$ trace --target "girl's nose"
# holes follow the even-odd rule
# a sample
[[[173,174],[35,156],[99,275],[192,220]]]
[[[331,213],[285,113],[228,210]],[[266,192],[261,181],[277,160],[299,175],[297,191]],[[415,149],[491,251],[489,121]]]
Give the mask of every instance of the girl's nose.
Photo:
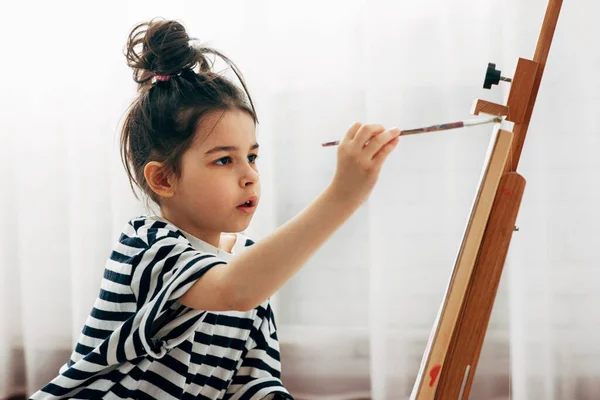
[[[240,182],[242,187],[245,187],[256,183],[259,179],[259,175],[257,171],[253,168],[249,166],[249,167],[245,170]]]

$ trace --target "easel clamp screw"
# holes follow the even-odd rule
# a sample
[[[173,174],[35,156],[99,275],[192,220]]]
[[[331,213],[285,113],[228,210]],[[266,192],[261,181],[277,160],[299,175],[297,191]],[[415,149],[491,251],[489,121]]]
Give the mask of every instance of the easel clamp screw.
[[[512,79],[501,76],[501,71],[496,69],[496,65],[493,63],[489,63],[486,72],[483,88],[487,89],[491,89],[492,85],[497,85],[501,81],[512,82]]]

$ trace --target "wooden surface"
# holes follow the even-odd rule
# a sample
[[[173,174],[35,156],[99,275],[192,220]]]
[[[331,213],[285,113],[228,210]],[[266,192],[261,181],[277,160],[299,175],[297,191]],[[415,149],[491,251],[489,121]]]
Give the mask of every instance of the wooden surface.
[[[513,151],[511,157],[511,162],[508,169],[510,171],[516,171],[518,166],[524,143],[535,104],[552,41],[562,5],[562,0],[549,0],[537,43],[533,59],[538,65],[536,75],[527,107],[522,123],[515,124],[513,131],[515,135],[515,142],[513,145]]]
[[[498,287],[503,270],[525,186],[525,179],[515,171],[503,175],[497,192],[481,246],[477,261],[474,267],[465,301],[461,310],[458,325],[451,340],[448,353],[448,359],[452,362],[445,368],[441,372],[435,398],[437,400],[468,398],[493,307]]]
[[[464,299],[467,292],[471,274],[478,254],[481,242],[499,183],[505,169],[512,142],[513,133],[499,129],[491,140],[489,149],[479,186],[471,213],[448,287],[425,352],[419,373],[410,399],[420,400],[432,399],[438,383],[437,377],[444,367],[444,363]]]
[[[471,115],[478,115],[481,113],[503,117],[508,116],[509,114],[509,107],[504,105],[499,104],[480,99],[476,99],[473,104],[471,111]]]
[[[519,58],[507,102],[507,105],[510,111],[508,114],[507,120],[516,123],[522,123],[525,118],[526,111],[528,107],[535,81],[538,68],[538,63],[523,58]],[[515,138],[515,143],[517,143],[517,138]]]

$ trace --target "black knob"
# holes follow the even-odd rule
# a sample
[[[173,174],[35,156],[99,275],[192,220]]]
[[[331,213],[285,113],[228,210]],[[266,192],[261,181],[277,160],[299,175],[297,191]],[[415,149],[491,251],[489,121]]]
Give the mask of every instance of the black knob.
[[[483,88],[487,89],[491,89],[492,85],[496,85],[499,83],[501,75],[501,71],[497,70],[496,69],[496,65],[493,63],[488,63],[488,65],[485,77]]]
[[[483,88],[487,89],[491,89],[492,85],[497,85],[500,80],[508,82],[513,81],[509,78],[501,77],[501,71],[495,69],[496,65],[493,63],[488,63],[488,66],[486,72]]]

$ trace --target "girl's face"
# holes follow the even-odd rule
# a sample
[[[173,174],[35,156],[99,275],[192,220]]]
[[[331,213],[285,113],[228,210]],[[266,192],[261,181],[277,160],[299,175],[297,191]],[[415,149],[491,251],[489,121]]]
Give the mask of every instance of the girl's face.
[[[256,140],[254,120],[245,112],[238,109],[224,112],[214,112],[204,118],[191,146],[183,155],[181,161],[181,175],[174,185],[174,195],[168,200],[168,211],[172,221],[182,229],[210,243],[218,242],[221,232],[240,232],[247,228],[257,207],[260,196],[260,184],[258,171],[255,162],[258,155],[258,144]]]

